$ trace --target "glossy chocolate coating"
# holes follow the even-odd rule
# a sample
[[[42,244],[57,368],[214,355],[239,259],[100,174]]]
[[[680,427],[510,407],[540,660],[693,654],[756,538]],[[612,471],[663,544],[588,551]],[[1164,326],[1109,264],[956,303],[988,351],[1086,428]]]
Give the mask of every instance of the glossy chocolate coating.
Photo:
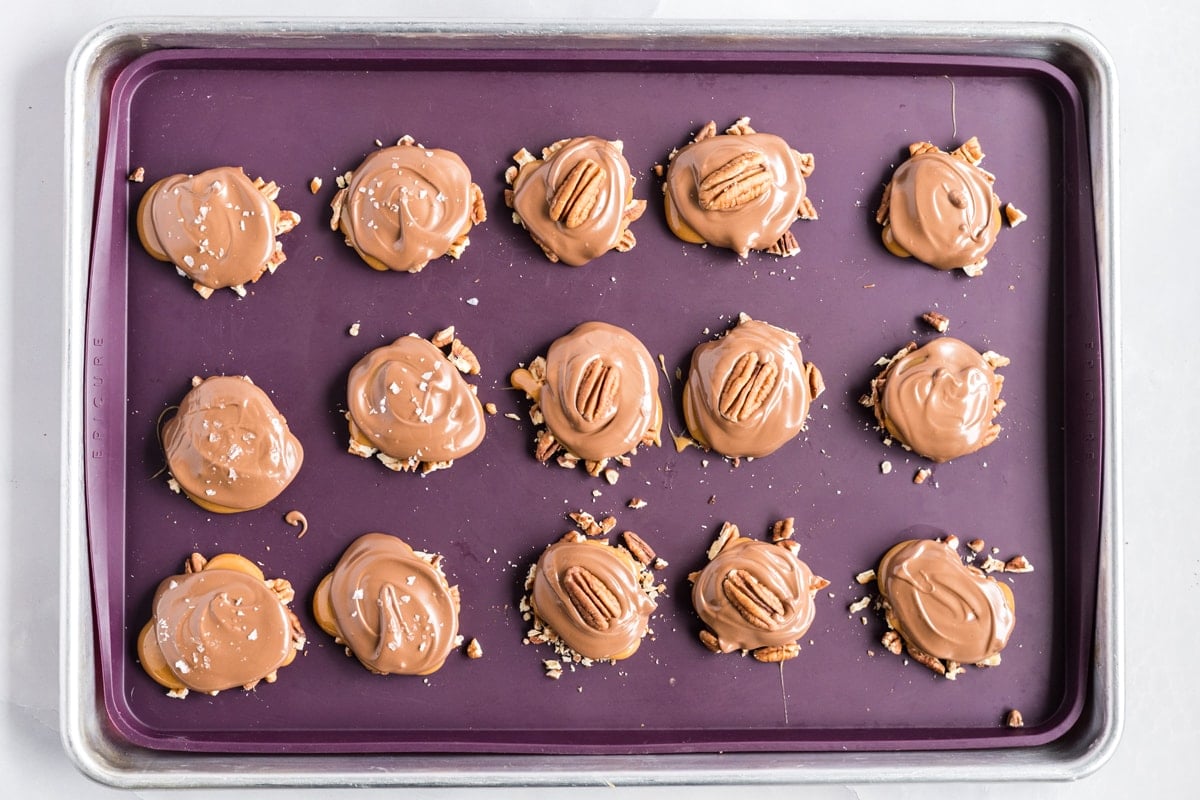
[[[210,511],[235,512],[259,508],[277,497],[292,482],[303,462],[303,448],[270,398],[244,376],[212,376],[200,382],[181,401],[176,414],[163,425],[161,433],[163,449],[171,475],[189,497]]]
[[[876,415],[886,430],[915,452],[936,462],[942,462],[974,452],[995,440],[1001,429],[994,422],[1002,381],[982,355],[969,345],[953,337],[942,336],[893,360],[883,373],[883,386],[876,403]]]
[[[275,671],[289,662],[298,646],[293,628],[294,619],[279,595],[260,577],[237,569],[207,568],[199,571],[170,577],[160,583],[153,600],[153,618],[141,642],[143,666],[168,669],[168,681],[195,691],[214,693],[231,688],[250,688],[263,679],[273,680]],[[157,653],[144,651],[150,647],[157,648]]]
[[[996,581],[977,568],[964,564],[957,552],[941,540],[915,539],[898,543],[882,558],[877,570],[877,584],[892,622],[905,641],[935,658],[975,664],[988,660],[1000,652],[1007,644],[1016,621],[1010,594]]]
[[[157,181],[142,198],[137,215],[138,234],[145,248],[154,258],[172,263],[192,281],[213,289],[243,285],[255,280],[263,273],[276,251],[276,227],[280,210],[238,167],[218,167],[193,175],[175,174]]]
[[[540,390],[540,406],[550,432],[572,453],[582,458],[597,461],[633,451],[649,430],[661,420],[656,364],[644,345],[629,331],[607,323],[592,321],[580,325],[554,342],[547,351],[545,383]],[[607,370],[602,394],[601,384],[591,382],[595,372]]]
[[[795,221],[807,190],[799,155],[780,136],[764,133],[724,134],[710,136],[684,146],[673,155],[668,166],[665,187],[666,214],[668,226],[683,239],[692,240],[697,236],[703,242],[732,250],[745,258],[751,250],[766,250],[780,240]],[[770,180],[768,189],[752,200],[733,208],[705,208],[700,201],[700,186],[708,175],[746,153],[762,154]]]
[[[745,320],[718,339],[703,343],[694,349],[683,395],[683,407],[688,430],[698,443],[728,457],[758,457],[769,455],[804,430],[813,395],[807,375],[811,365],[805,365],[796,334],[761,321]],[[756,371],[752,376],[747,366],[752,363]]]
[[[347,244],[353,247],[368,264],[381,271],[419,272],[432,260],[447,254],[453,245],[472,228],[478,190],[472,183],[469,169],[458,155],[451,151],[408,144],[400,144],[371,152],[353,172],[346,187],[335,196],[334,202],[337,227],[345,235]]]
[[[693,583],[692,601],[697,614],[716,636],[722,653],[793,643],[807,632],[815,617],[812,586],[814,577],[809,567],[783,547],[745,537],[732,539],[704,568]],[[769,598],[760,606],[761,614],[750,614],[738,609],[756,596]]]
[[[1000,227],[999,200],[994,193],[991,175],[966,160],[936,149],[931,149],[913,155],[896,169],[888,187],[887,226],[885,236],[920,261],[944,271],[982,262],[993,246]]]
[[[538,559],[530,600],[534,613],[572,650],[585,657],[597,660],[626,658],[635,652],[647,630],[648,620],[656,605],[640,587],[638,566],[626,552],[599,541],[563,539],[549,546]],[[573,602],[572,593],[584,599]]]
[[[627,162],[617,144],[592,136],[569,139],[558,144],[544,160],[530,161],[520,166],[513,181],[511,206],[536,243],[553,259],[571,266],[581,266],[614,248],[620,243],[630,224],[644,212],[645,201],[633,201],[634,180]],[[587,212],[579,219],[561,219],[552,213],[557,192],[576,167],[589,160],[597,171],[594,196],[589,194]]]
[[[330,574],[319,584],[314,597],[314,615],[322,629],[346,645],[350,652],[370,671],[380,674],[426,675],[440,668],[457,643],[459,602],[457,590],[450,587],[442,573],[400,538],[382,533],[369,533],[358,538],[347,548]]]
[[[487,430],[482,406],[461,374],[433,344],[415,335],[409,335],[369,352],[350,370],[347,386],[347,400],[351,426],[382,453],[400,460],[415,458],[423,462],[451,461],[472,452],[482,440]]]

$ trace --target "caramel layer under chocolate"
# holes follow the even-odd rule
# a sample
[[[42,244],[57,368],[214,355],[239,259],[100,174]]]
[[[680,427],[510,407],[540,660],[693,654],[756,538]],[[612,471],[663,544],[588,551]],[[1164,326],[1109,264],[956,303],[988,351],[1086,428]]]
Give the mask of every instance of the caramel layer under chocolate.
[[[487,219],[481,191],[472,181],[469,169],[457,154],[447,150],[422,147],[405,138],[397,145],[380,149],[368,155],[352,173],[347,185],[336,193],[332,201],[333,214],[331,227],[344,233],[347,244],[354,248],[367,264],[380,271],[420,272],[431,260],[447,255],[458,258],[469,243],[468,233],[474,225]]]
[[[368,455],[372,449],[405,464],[449,462],[473,451],[483,439],[486,429],[485,416],[480,402],[460,373],[439,349],[428,341],[412,334],[367,353],[350,371],[347,386],[347,403],[353,452]],[[356,450],[354,442],[366,444],[368,453]]]
[[[664,188],[666,217],[669,228],[682,240],[728,248],[744,258],[750,250],[773,251],[780,255],[793,255],[797,248],[794,241],[781,245],[798,216],[816,217],[807,196],[805,177],[812,172],[812,156],[796,152],[778,135],[753,132],[745,122],[718,135],[712,122],[693,141],[673,153],[668,164]]]
[[[811,402],[823,388],[819,370],[809,362],[805,364],[796,334],[761,321],[745,319],[716,340],[703,343],[694,349],[682,398],[685,420],[691,436],[701,445],[729,457],[760,457],[772,453],[804,429]]]
[[[639,579],[640,569],[628,552],[599,541],[567,538],[548,546],[538,560],[529,599],[534,613],[566,646],[581,656],[595,660],[621,660],[636,652],[647,630],[648,621],[656,606],[642,588]]]
[[[911,156],[896,169],[885,191],[885,196],[877,217],[884,226],[883,239],[889,250],[899,255],[910,255],[931,266],[944,270],[981,265],[992,248],[1001,225],[1000,201],[993,191],[993,176],[976,165],[982,155],[976,139],[973,147],[947,153],[927,143],[913,144]]]
[[[314,615],[320,627],[348,649],[369,671],[379,674],[427,675],[439,669],[457,644],[459,599],[457,587],[451,587],[438,566],[438,558],[416,553],[411,546],[395,536],[372,532],[358,538],[347,548],[332,571],[319,584],[313,599]]]
[[[276,236],[300,222],[294,212],[282,212],[274,200],[279,190],[272,184],[250,180],[240,167],[222,166],[193,175],[177,174],[160,179],[148,189],[140,202],[137,215],[137,228],[140,240],[149,254],[158,260],[170,262],[195,283],[210,290],[228,287],[239,287],[256,280],[268,269],[274,269],[284,258]]]
[[[912,648],[936,658],[967,664],[988,662],[1006,646],[1015,624],[1014,605],[1011,590],[976,568],[963,563],[957,552],[944,541],[915,539],[898,543],[884,555],[876,571],[877,583],[890,624]]]
[[[1001,429],[993,420],[1003,405],[999,397],[1003,380],[986,358],[969,345],[953,337],[944,336],[895,357],[875,381],[877,396],[875,406],[876,417],[886,431],[915,452],[936,462],[942,462],[977,451],[996,439]]]
[[[303,464],[303,448],[269,397],[246,376],[212,376],[196,384],[181,401],[176,414],[163,425],[161,432],[162,445],[169,472],[187,496],[205,509],[221,513],[231,513],[259,508],[274,499],[290,484]]]
[[[716,637],[716,648],[725,653],[794,643],[807,632],[815,617],[813,597],[814,577],[809,567],[784,547],[746,537],[737,537],[728,542],[702,570],[693,583],[692,600],[696,612]]]
[[[543,159],[522,159],[509,175],[512,188],[506,198],[520,222],[550,260],[579,267],[613,249],[627,251],[636,244],[628,226],[642,215],[647,202],[633,198],[634,179],[619,143],[592,136],[560,140],[545,150]]]
[[[225,553],[207,561],[194,553],[184,574],[175,575],[161,581],[153,601],[153,617],[139,636],[138,647],[141,665],[155,680],[182,697],[190,690],[213,694],[230,688],[253,688],[260,680],[275,681],[277,670],[289,663],[305,643],[299,621],[286,606],[294,596],[288,581],[277,579],[266,581],[260,569],[242,556]]]
[[[581,458],[596,461],[632,452],[652,428],[656,428],[661,420],[661,405],[658,395],[658,379],[655,363],[646,347],[628,330],[603,322],[591,321],[582,324],[552,343],[546,355],[545,382],[540,391],[540,407],[549,430],[570,452]]]

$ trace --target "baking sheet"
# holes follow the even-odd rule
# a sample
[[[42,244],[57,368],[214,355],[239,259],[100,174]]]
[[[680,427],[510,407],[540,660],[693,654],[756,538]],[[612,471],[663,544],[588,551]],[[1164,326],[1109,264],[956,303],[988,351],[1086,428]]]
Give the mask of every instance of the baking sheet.
[[[990,747],[1044,744],[1062,735],[1083,711],[1097,563],[1100,423],[1096,255],[1079,96],[1065,75],[1043,63],[1022,59],[818,54],[505,52],[474,50],[453,53],[171,52],[136,62],[114,94],[108,169],[102,182],[89,315],[89,377],[125,386],[123,402],[92,417],[86,436],[118,445],[95,449],[88,494],[102,685],[107,713],[120,734],[141,747],[224,751],[678,752]],[[484,447],[445,474],[399,476],[345,454],[340,394],[346,368],[373,344],[454,323],[485,364],[480,397],[523,417],[524,405],[506,386],[506,372],[578,322],[596,317],[631,327],[668,366],[667,420],[678,431],[676,366],[741,310],[798,331],[829,384],[805,436],[776,455],[737,467],[697,451],[645,450],[614,487],[532,461],[530,425],[493,417]],[[181,702],[168,700],[132,660],[132,636],[146,619],[153,587],[192,551],[238,550],[294,582],[312,645],[273,687]],[[881,652],[879,621],[845,611],[863,593],[852,578],[914,523],[933,524],[1031,558],[1038,571],[1015,578],[1019,626],[1000,669],[969,673],[953,685]],[[540,548],[570,526],[563,513],[580,508],[614,513],[672,561],[653,639],[631,660],[546,680],[539,661],[551,653],[520,644],[524,625],[514,607],[523,573]],[[484,660],[452,660],[429,681],[368,676],[317,630],[306,607],[311,589],[354,536],[379,528],[442,552],[464,595],[463,631],[485,643]],[[710,118],[725,124],[742,115],[817,156],[810,188],[822,219],[793,227],[803,251],[795,259],[749,258],[676,242],[663,228],[651,166]],[[290,260],[242,301],[227,294],[202,303],[171,269],[141,254],[126,214],[143,189],[123,178],[136,165],[153,178],[231,161],[281,184],[281,203],[305,219],[284,241]],[[462,153],[488,196],[490,217],[460,262],[435,263],[418,276],[375,274],[326,225],[333,180],[375,146],[403,134]],[[917,462],[881,444],[858,400],[877,358],[924,331],[915,320],[928,307],[950,315],[955,335],[1010,355],[1002,440],[979,456],[941,467],[926,486],[911,485]],[[271,393],[306,446],[306,469],[283,497],[260,512],[217,519],[164,490],[153,420],[185,391],[192,373],[245,372]],[[697,644],[685,583],[722,519],[756,532],[782,515],[796,515],[805,560],[832,582],[800,658],[779,669],[734,656],[712,657]],[[576,270],[547,263],[506,214],[498,195],[509,153],[579,132],[622,138],[651,209],[637,226],[638,248]],[[1029,223],[1002,233],[985,276],[969,281],[892,258],[882,250],[872,218],[880,187],[910,140],[950,143],[979,134],[1002,196],[1030,214]],[[313,527],[302,541],[281,519],[293,506],[306,512]],[[1021,708],[1028,727],[1004,731],[999,722],[1008,707]],[[313,174],[325,177],[325,190],[314,197],[305,188]],[[641,512],[623,508],[635,493],[651,503]]]

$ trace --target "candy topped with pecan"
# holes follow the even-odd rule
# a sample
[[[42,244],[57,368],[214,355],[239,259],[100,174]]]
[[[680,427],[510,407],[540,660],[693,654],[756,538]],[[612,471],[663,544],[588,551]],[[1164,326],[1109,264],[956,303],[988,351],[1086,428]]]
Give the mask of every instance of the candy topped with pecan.
[[[796,219],[817,219],[817,212],[807,194],[806,181],[814,169],[813,155],[794,151],[782,137],[756,132],[749,124],[749,118],[742,118],[720,135],[711,121],[695,135],[692,142],[670,154],[663,186],[668,227],[682,240],[695,243],[706,243],[733,250],[744,259],[753,249],[781,256],[794,256],[800,249],[790,227]]]
[[[804,362],[798,335],[742,314],[737,325],[718,338],[695,347],[683,395],[685,421],[692,438],[703,447],[729,457],[760,457],[772,453],[804,429],[811,403],[825,388],[821,373],[812,363]]]
[[[531,643],[549,643],[573,662],[588,666],[597,661],[616,661],[633,656],[647,632],[649,618],[656,608],[656,599],[661,590],[643,559],[648,547],[638,536],[625,537],[626,546],[613,546],[602,540],[586,538],[582,533],[572,532],[546,548],[528,575],[526,583],[528,594],[523,605],[534,624],[528,638]],[[627,547],[633,543],[638,556]]]
[[[457,154],[448,150],[424,147],[405,135],[396,145],[380,149],[371,154],[343,180],[344,185],[332,199],[331,229],[343,232],[346,241],[368,265],[379,271],[420,272],[430,261],[443,256],[459,259],[470,242],[469,233],[473,226],[486,220],[486,209],[481,189],[471,179],[469,168]]]
[[[173,489],[177,489],[202,508],[217,513],[233,513],[260,508],[281,494],[297,475],[303,462],[303,448],[268,395],[246,376],[213,376],[205,379],[193,378],[193,387],[180,402],[174,415],[161,426],[161,441]]]
[[[991,351],[980,353],[961,340],[943,335],[920,347],[911,342],[889,359],[883,359],[883,370],[871,383],[871,390],[864,403],[873,409],[881,430],[908,449],[935,462],[943,462],[975,452],[995,441],[1002,428],[993,421],[1006,404],[1000,397],[1004,377],[995,370],[1008,364],[1007,358]]]
[[[261,569],[242,555],[225,553],[208,559],[194,552],[185,564],[184,573],[163,579],[154,595],[152,619],[144,626],[137,640],[138,657],[143,669],[173,697],[184,698],[192,690],[214,695],[223,690],[235,688],[252,689],[261,681],[274,683],[279,669],[290,664],[305,644],[305,635],[298,619],[287,606],[294,598],[294,591],[287,579],[266,579]]]
[[[460,602],[458,587],[449,584],[441,568],[441,556],[417,551],[398,537],[382,533],[368,533],[350,543],[332,571],[318,585],[313,598],[313,612],[318,625],[374,674],[428,675],[438,670],[456,645]]]
[[[546,428],[538,433],[534,454],[542,462],[558,455],[560,464],[573,467],[582,460],[591,474],[602,475],[611,459],[624,464],[640,444],[660,444],[662,413],[655,363],[646,347],[629,331],[605,322],[591,321],[582,324],[552,343],[545,357],[535,358],[528,367],[516,369],[510,377],[513,387],[523,390],[534,403],[530,416]]]
[[[252,181],[240,167],[221,166],[193,175],[175,174],[156,181],[141,199],[137,213],[138,235],[146,251],[156,259],[173,263],[180,274],[190,279],[196,292],[206,299],[217,289],[228,288],[244,297],[246,285],[258,280],[264,272],[274,272],[286,259],[277,236],[292,230],[301,220],[297,213],[280,209],[276,202],[280,188],[259,178]]]
[[[525,228],[550,261],[579,267],[613,249],[625,253],[635,246],[636,240],[629,226],[644,213],[646,201],[633,198],[635,180],[622,153],[622,142],[587,136],[560,140],[543,149],[540,160],[523,148],[513,157],[517,165],[508,167],[505,177],[511,188],[505,191],[505,202],[513,211],[514,220]]]
[[[898,256],[911,257],[942,270],[960,269],[974,277],[982,272],[1001,226],[1000,201],[994,191],[995,176],[979,167],[984,155],[977,137],[972,137],[948,154],[927,141],[914,143],[909,148],[909,158],[898,166],[885,189],[875,219],[883,226],[882,237],[887,250]],[[1008,218],[1013,225],[1025,215],[1009,206]]]
[[[798,640],[808,631],[815,617],[814,596],[828,581],[813,574],[807,564],[794,555],[799,547],[791,537],[794,520],[788,519],[775,524],[772,543],[744,537],[733,523],[725,522],[708,553],[710,560],[703,570],[691,576],[693,606],[706,627],[700,634],[701,643],[714,652],[752,651],[757,661],[776,662],[793,659],[800,651]]]
[[[452,466],[454,460],[475,451],[486,433],[485,413],[472,384],[468,384],[461,373],[478,374],[481,368],[472,351],[453,335],[453,326],[436,334],[430,342],[413,333],[369,352],[350,371],[347,383],[347,402],[350,439],[349,452],[364,458],[375,456],[391,470],[408,472],[420,470],[423,474]]]

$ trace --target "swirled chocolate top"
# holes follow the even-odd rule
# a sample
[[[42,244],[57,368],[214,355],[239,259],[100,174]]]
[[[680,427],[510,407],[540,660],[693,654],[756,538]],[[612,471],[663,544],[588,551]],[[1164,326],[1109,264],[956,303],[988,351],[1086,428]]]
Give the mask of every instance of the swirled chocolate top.
[[[994,176],[977,166],[983,155],[976,138],[949,154],[927,143],[913,144],[909,158],[898,166],[885,190],[885,201],[877,216],[884,227],[883,239],[889,249],[901,255],[910,255],[931,266],[944,270],[982,265],[994,244],[1001,225],[1000,202],[993,189]]]
[[[1014,628],[1015,618],[1011,591],[975,567],[964,564],[956,551],[942,541],[914,538],[895,545],[882,558],[877,570],[877,585],[888,613],[888,619],[907,643],[936,658],[976,664],[992,658],[1005,647]]]
[[[304,641],[297,620],[285,606],[293,593],[286,582],[264,580],[260,570],[241,556],[225,554],[208,561],[209,566],[162,580],[153,599],[153,616],[138,643],[142,665],[160,684],[208,693],[235,688],[251,688],[262,680],[274,681],[276,670],[290,662]]]
[[[416,459],[425,462],[451,461],[472,452],[482,441],[486,428],[482,406],[461,374],[436,346],[414,334],[368,352],[349,372],[347,387],[347,401],[351,425],[380,452],[399,460]]]
[[[953,337],[944,336],[895,357],[877,379],[876,415],[882,426],[902,443],[917,453],[936,462],[942,462],[974,452],[995,441],[1001,428],[993,421],[1003,404],[999,399],[1003,378],[994,371],[993,362],[969,345]]]
[[[319,584],[313,600],[314,615],[322,629],[346,645],[351,653],[368,669],[379,674],[426,675],[440,668],[457,643],[459,600],[457,588],[450,586],[433,557],[416,553],[411,546],[395,536],[371,532],[358,538],[348,546],[332,571]]]
[[[180,402],[177,413],[163,425],[161,433],[164,452],[170,474],[190,498],[209,510],[228,513],[259,508],[274,499],[290,484],[303,464],[303,448],[269,397],[245,376],[212,376],[196,384]]]
[[[481,190],[472,181],[469,169],[457,154],[448,150],[421,147],[405,139],[400,144],[380,149],[370,154],[353,170],[345,188],[336,193],[332,203],[334,211],[331,226],[345,234],[346,240],[370,266],[381,271],[419,272],[432,260],[448,254],[457,258],[468,244],[467,235],[473,225],[486,219]]]
[[[172,263],[196,284],[211,289],[241,286],[258,279],[264,271],[281,263],[283,258],[276,236],[300,222],[293,212],[282,212],[275,202],[278,188],[261,180],[252,181],[240,167],[222,166],[193,175],[175,174],[159,180],[148,189],[140,202],[137,215],[137,230],[143,246],[154,258]]]

